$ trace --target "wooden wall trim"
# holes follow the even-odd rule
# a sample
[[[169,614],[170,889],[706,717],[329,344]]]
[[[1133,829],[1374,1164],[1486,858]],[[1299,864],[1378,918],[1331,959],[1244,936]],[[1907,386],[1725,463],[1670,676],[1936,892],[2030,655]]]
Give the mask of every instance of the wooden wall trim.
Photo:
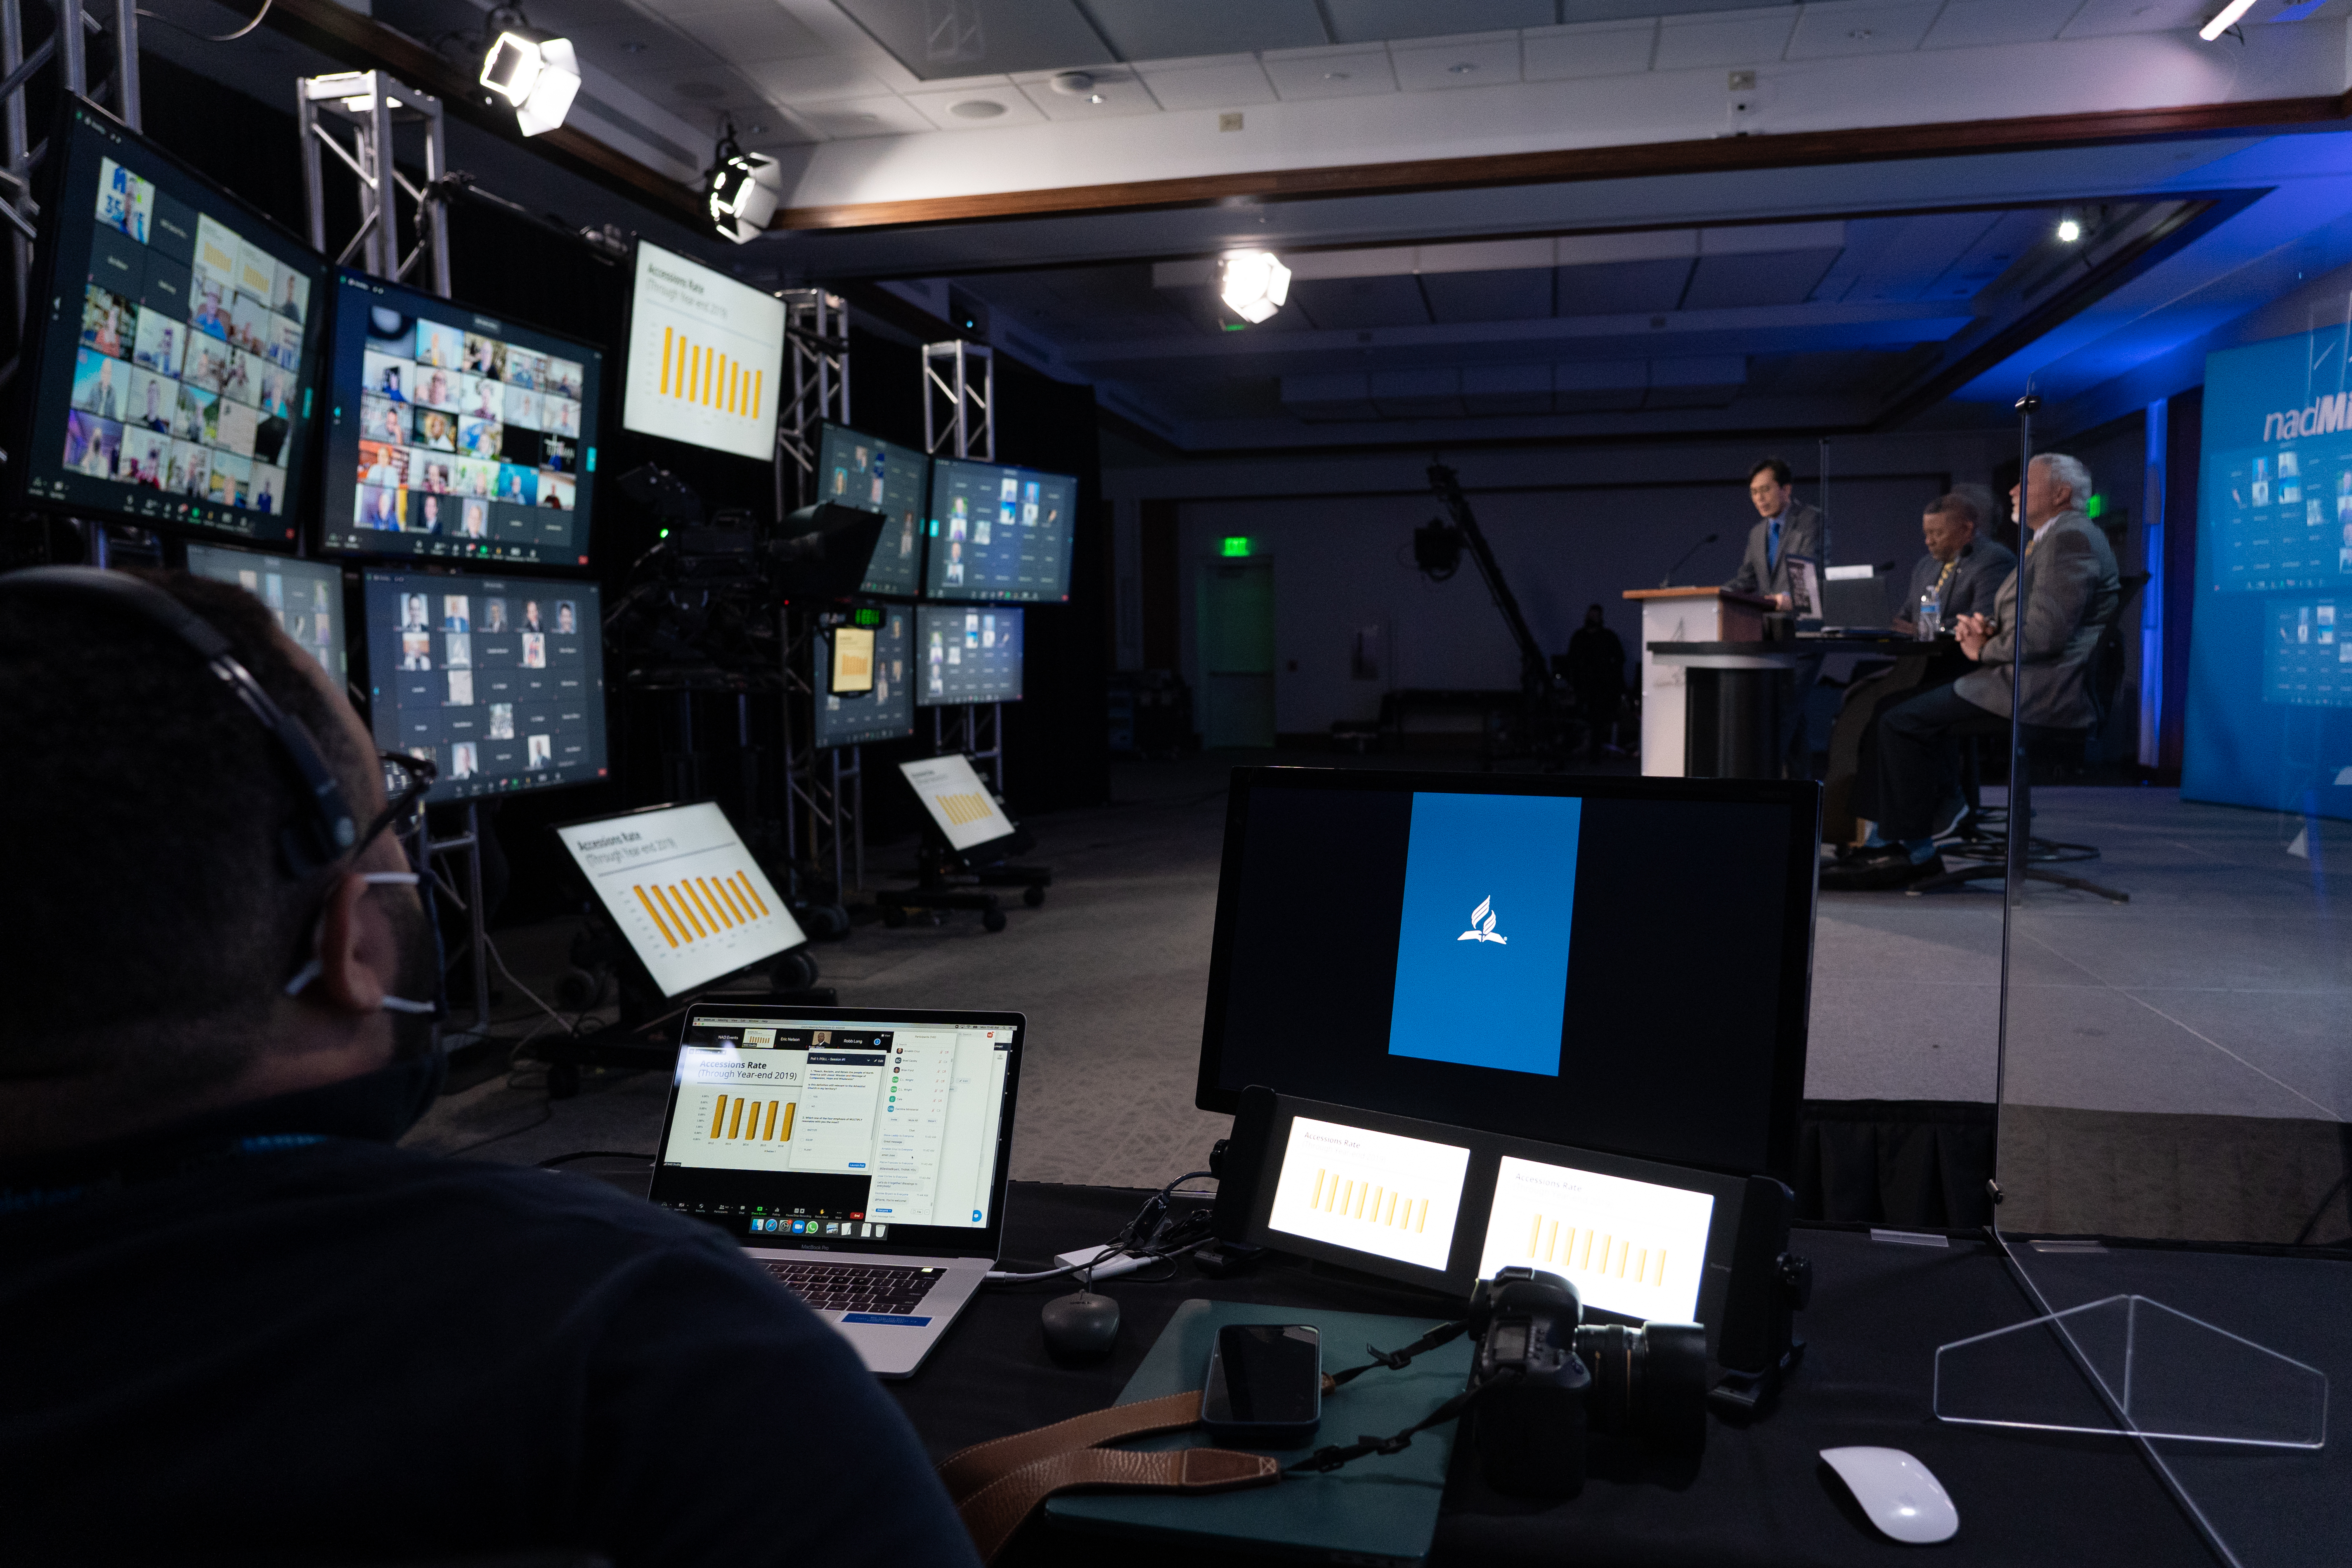
[[[2323,125],[2352,118],[2352,91],[2343,95],[1772,135],[1729,137],[1636,145],[1235,174],[887,202],[793,207],[781,210],[771,227],[795,230],[872,229],[1032,216],[1204,206],[1236,198],[1282,201],[1853,163],[2166,140],[2221,132]]]

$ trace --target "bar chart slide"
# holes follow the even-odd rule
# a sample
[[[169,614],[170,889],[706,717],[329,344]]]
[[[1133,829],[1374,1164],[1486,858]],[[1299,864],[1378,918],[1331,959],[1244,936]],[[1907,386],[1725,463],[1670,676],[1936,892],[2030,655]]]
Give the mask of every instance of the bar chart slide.
[[[786,318],[782,301],[655,245],[640,242],[635,265],[625,387],[624,425],[632,430],[765,460],[773,455]]]
[[[1441,1271],[1447,1266],[1469,1157],[1465,1148],[1302,1118],[1294,1118],[1267,1224],[1276,1230]]]
[[[782,1171],[790,1168],[796,1136],[805,1133],[805,1052],[793,1050],[741,1048],[712,1049],[690,1047],[680,1051],[677,1071],[677,1110],[671,1121],[661,1157],[666,1163],[704,1167]]]
[[[1015,829],[989,794],[967,758],[956,752],[899,764],[899,768],[951,847],[960,850],[1010,835]]]
[[[801,943],[805,938],[772,884],[717,805],[707,803],[567,826],[561,830],[565,845],[653,980],[668,996],[759,963]]]
[[[1562,1276],[1574,1285],[1587,1306],[1646,1319],[1687,1321],[1696,1316],[1715,1200],[1711,1194],[1507,1156],[1502,1158],[1479,1268],[1482,1279],[1508,1266],[1528,1266]]]

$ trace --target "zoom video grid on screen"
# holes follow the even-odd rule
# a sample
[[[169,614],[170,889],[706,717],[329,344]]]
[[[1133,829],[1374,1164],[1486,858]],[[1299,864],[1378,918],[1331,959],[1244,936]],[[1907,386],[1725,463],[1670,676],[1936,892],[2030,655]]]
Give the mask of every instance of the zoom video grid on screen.
[[[557,830],[567,851],[663,995],[672,998],[802,944],[806,937],[719,805],[704,802],[564,825]]]
[[[782,300],[642,239],[635,249],[622,423],[632,431],[769,462],[774,457],[786,315]]]
[[[984,609],[926,605],[917,607],[916,643],[923,677],[916,700],[919,707],[1021,700],[1023,694],[1024,611],[1018,608]]]
[[[814,706],[814,744],[823,749],[906,737],[914,733],[914,705],[909,679],[912,605],[859,606],[845,613],[838,625],[821,625],[812,639],[814,689],[821,694]]]
[[[977,601],[1067,601],[1076,481],[1074,478],[1013,467],[940,458],[932,465],[925,597],[935,599]]]
[[[913,597],[919,592],[922,514],[926,500],[929,459],[920,451],[877,439],[840,426],[825,425],[822,433],[817,472],[818,500],[880,513],[887,520],[859,592],[871,595]]]
[[[255,213],[86,106],[71,110],[58,186],[48,320],[36,327],[43,344],[25,481],[26,499],[150,526],[172,526],[273,542],[289,542],[315,368],[324,263]]]
[[[270,608],[289,638],[319,663],[340,687],[347,679],[348,658],[343,634],[342,573],[337,564],[191,542],[186,549],[186,569],[194,574],[243,587]]]
[[[2352,339],[2339,299],[2332,326],[2209,355],[2203,410],[2196,614],[2191,626],[2182,790],[2189,798],[2352,819],[2352,377],[2343,362]]]
[[[594,583],[442,575],[370,569],[362,574],[364,625],[374,734],[382,749],[426,757],[439,771],[429,799],[437,802],[599,780],[607,773],[599,588]]]
[[[590,564],[590,513],[601,352],[584,343],[486,316],[447,300],[344,270],[338,274],[323,506],[323,547],[362,553],[572,565]]]
[[[1788,804],[1609,794],[1459,793],[1373,781],[1336,788],[1306,780],[1238,784],[1222,876],[1200,1095],[1203,1108],[1227,1109],[1245,1086],[1676,1163],[1750,1173],[1794,1154],[1772,1146],[1779,1105],[1792,1095],[1784,1030],[1801,1029],[1803,956],[1810,952],[1810,889]]]
[[[686,1213],[750,1215],[756,1231],[791,1237],[906,1241],[908,1229],[976,1230],[988,1225],[1013,1032],[1010,1026],[797,1022],[730,1018],[697,1013],[683,1035],[674,1082],[672,1109],[649,1195],[654,1202]]]

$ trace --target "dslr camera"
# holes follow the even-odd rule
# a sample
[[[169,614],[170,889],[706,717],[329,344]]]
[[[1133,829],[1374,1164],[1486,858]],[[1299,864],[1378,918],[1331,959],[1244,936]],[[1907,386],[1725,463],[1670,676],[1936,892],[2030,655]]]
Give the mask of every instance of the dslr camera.
[[[1470,1409],[1474,1439],[1488,1485],[1509,1496],[1573,1498],[1584,1485],[1589,1446],[1596,1441],[1675,1456],[1696,1456],[1705,1443],[1707,1375],[1705,1330],[1696,1323],[1648,1322],[1637,1328],[1583,1323],[1580,1297],[1565,1278],[1524,1267],[1504,1268],[1473,1292],[1467,1320],[1477,1344],[1469,1386],[1484,1390]]]

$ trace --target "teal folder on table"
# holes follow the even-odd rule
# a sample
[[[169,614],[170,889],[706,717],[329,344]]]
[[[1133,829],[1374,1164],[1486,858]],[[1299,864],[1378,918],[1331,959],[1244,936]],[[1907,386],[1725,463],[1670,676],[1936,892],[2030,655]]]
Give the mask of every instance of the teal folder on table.
[[[1218,1494],[1076,1493],[1049,1499],[1047,1516],[1066,1526],[1236,1546],[1319,1560],[1419,1562],[1430,1550],[1456,1432],[1452,1424],[1417,1435],[1401,1454],[1365,1457],[1336,1471]],[[1117,1400],[1122,1405],[1201,1388],[1217,1331],[1231,1323],[1309,1323],[1321,1331],[1324,1368],[1333,1372],[1368,1362],[1367,1344],[1389,1351],[1408,1345],[1444,1319],[1412,1319],[1193,1300],[1184,1301]],[[1397,1432],[1422,1419],[1465,1387],[1471,1363],[1471,1342],[1459,1339],[1417,1358],[1403,1371],[1374,1369],[1324,1398],[1320,1430],[1308,1444],[1291,1451],[1263,1450],[1288,1464],[1317,1448]],[[1121,1445],[1144,1451],[1215,1446],[1205,1430],[1198,1427]]]

